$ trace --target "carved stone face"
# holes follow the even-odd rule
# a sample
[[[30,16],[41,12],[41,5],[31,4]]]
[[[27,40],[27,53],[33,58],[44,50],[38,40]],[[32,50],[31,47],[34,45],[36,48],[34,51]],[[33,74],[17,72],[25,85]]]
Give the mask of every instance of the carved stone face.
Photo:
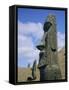
[[[43,30],[44,28],[44,32],[47,32],[52,25],[53,24],[49,22],[45,22],[44,25]]]

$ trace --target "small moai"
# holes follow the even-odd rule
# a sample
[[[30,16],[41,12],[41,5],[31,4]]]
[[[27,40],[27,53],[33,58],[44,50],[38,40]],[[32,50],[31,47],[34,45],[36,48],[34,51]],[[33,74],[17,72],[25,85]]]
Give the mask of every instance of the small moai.
[[[38,67],[40,71],[40,81],[52,80],[56,80],[61,79],[61,74],[60,69],[58,63],[57,48],[57,38],[56,23],[56,17],[53,15],[48,15],[46,22],[44,24],[43,30],[44,28],[44,34],[42,39],[41,42],[37,47],[40,51],[39,58],[39,62]]]
[[[34,81],[36,78],[36,59],[33,63],[32,70],[32,75]]]
[[[28,63],[28,68],[30,68],[30,63]]]

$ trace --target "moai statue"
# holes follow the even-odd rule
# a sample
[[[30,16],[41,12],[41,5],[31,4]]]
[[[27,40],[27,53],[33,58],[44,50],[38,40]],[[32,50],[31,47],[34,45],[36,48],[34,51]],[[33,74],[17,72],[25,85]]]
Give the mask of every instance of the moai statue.
[[[61,79],[61,74],[60,69],[58,64],[57,49],[57,37],[56,33],[57,35],[56,26],[56,19],[54,15],[49,15],[47,18],[46,22],[44,24],[44,28],[43,26],[44,31],[44,35],[41,41],[41,42],[37,47],[41,52],[40,51],[39,58],[39,63],[38,67],[40,71],[40,81],[51,80],[56,80]]]
[[[34,81],[36,78],[36,59],[33,64],[32,71],[32,75]]]

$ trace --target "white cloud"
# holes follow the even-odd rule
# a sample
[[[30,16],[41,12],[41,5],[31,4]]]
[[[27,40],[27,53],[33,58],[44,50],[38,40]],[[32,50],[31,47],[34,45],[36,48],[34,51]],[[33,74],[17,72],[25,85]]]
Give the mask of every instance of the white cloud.
[[[19,20],[18,23],[18,33],[21,35],[30,36],[36,39],[34,41],[36,44],[40,39],[41,41],[41,39],[43,35],[43,25],[40,23],[35,23],[31,22],[25,23],[21,23]]]
[[[43,28],[41,23],[33,23],[27,22],[29,23],[24,23],[18,22],[18,58],[20,59],[21,58],[22,60],[22,57],[24,61],[25,59],[28,64],[28,61],[31,65],[35,59],[36,59],[38,63],[39,57],[39,51],[35,46],[40,39],[41,39],[43,35],[43,31],[42,28]],[[35,45],[34,43],[35,41]]]
[[[35,58],[39,52],[36,48],[35,50],[34,47],[22,47],[18,49],[20,55],[22,53],[24,57],[28,57],[28,58],[32,57]]]
[[[65,33],[59,32],[57,34],[57,40],[58,44],[57,42],[58,46],[58,51],[64,47],[65,45]]]
[[[20,35],[18,35],[18,45],[19,49],[21,47],[29,47],[27,46],[32,47],[33,47],[32,38],[28,36]]]

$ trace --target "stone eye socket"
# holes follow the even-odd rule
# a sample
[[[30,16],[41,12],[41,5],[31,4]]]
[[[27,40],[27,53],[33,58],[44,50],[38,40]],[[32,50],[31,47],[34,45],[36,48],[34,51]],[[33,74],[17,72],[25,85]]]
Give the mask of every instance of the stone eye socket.
[[[47,32],[51,26],[53,24],[49,22],[45,22],[44,27],[43,28],[45,32]]]

